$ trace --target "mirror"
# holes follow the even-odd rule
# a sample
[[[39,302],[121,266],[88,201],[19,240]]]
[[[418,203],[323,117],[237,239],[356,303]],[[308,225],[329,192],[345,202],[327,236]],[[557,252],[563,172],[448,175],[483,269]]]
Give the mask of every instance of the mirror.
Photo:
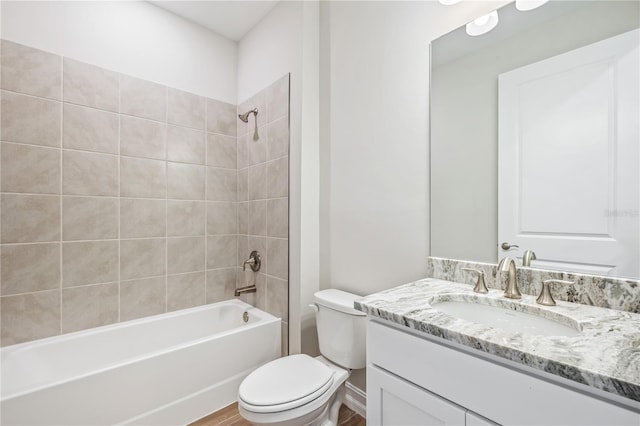
[[[431,149],[430,163],[431,183],[431,230],[430,251],[432,256],[495,263],[502,256],[520,257],[524,249],[536,250],[536,245],[503,251],[497,246],[504,241],[498,239],[499,220],[498,201],[501,166],[499,162],[499,76],[562,55],[640,28],[640,3],[632,1],[551,1],[536,9],[522,13],[511,3],[499,9],[499,23],[491,32],[475,37],[467,35],[463,26],[433,41],[431,47]],[[613,255],[630,257],[637,271],[628,273],[611,269],[610,275],[639,278],[640,251],[638,239],[640,218],[637,194],[630,194],[633,199],[614,204],[615,208],[597,212],[605,225],[625,221],[630,224],[630,251],[623,253],[610,250]],[[600,270],[577,267],[560,259],[545,259],[544,253],[537,252],[538,260],[531,264],[535,267],[601,274],[607,273]],[[638,187],[638,135],[636,127],[633,137],[636,152],[631,158],[635,172],[625,179]],[[547,197],[549,215],[571,205],[571,199]],[[570,207],[571,212],[579,219],[594,211]],[[529,176],[519,175],[514,179],[520,188]],[[537,151],[538,158],[553,158],[553,153]],[[555,190],[554,185],[536,189],[542,193]],[[543,151],[545,143],[533,147]],[[615,169],[617,164],[608,164],[609,169]]]

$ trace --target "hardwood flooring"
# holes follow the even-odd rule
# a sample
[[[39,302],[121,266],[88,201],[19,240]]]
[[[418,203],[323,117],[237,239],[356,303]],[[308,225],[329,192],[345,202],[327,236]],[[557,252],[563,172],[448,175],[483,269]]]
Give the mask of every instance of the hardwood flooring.
[[[189,425],[190,426],[251,426],[251,423],[242,418],[238,412],[237,403],[234,403],[226,407]],[[366,420],[362,417],[344,405],[340,407],[338,426],[366,426]]]

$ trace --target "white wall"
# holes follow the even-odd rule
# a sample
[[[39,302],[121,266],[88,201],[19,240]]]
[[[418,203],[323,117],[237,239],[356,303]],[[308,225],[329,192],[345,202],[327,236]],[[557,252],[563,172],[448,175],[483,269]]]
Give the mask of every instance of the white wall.
[[[329,213],[328,236],[322,247],[322,286],[338,288],[365,295],[424,277],[428,252],[428,215],[429,161],[428,154],[429,44],[431,40],[506,2],[463,2],[454,6],[444,6],[436,2],[386,2],[332,2],[329,6],[329,20],[328,30],[330,87],[329,104],[330,148],[322,147],[328,160],[322,164],[321,175],[324,195],[321,208]]]
[[[206,29],[148,3],[140,1],[60,1],[42,2],[20,1],[2,1],[2,38],[72,58],[108,69],[227,102],[236,104],[236,44]]]
[[[289,267],[289,345],[291,353],[305,352],[312,353],[316,350],[314,314],[307,306],[312,300],[312,295],[318,288],[318,220],[318,89],[318,44],[319,2],[284,2],[280,3],[238,43],[238,100],[242,102],[287,73],[291,73],[290,86],[290,164]]]

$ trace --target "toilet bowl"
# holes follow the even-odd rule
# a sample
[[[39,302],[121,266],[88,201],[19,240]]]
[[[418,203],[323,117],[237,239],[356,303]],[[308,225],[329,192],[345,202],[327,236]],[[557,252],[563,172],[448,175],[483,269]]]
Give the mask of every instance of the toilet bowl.
[[[316,425],[329,426],[337,424],[339,409],[344,399],[345,391],[345,383],[353,369],[365,367],[365,334],[366,315],[353,309],[353,300],[360,297],[340,290],[331,289],[318,292],[314,295],[320,351],[322,355],[315,358],[302,354],[288,356],[270,362],[257,369],[247,376],[241,384],[238,393],[238,406],[240,415],[255,425]]]

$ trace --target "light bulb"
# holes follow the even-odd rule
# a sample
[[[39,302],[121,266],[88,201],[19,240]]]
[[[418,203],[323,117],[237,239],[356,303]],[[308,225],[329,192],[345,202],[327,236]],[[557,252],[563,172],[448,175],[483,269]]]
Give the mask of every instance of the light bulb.
[[[499,21],[498,13],[496,9],[488,14],[482,16],[467,24],[466,29],[467,34],[471,36],[476,36],[484,34],[490,31],[495,28]]]
[[[516,8],[521,11],[527,11],[532,10],[541,6],[548,2],[548,0],[516,0]]]
[[[439,4],[440,3],[443,5],[453,5],[458,3],[462,0],[439,0]]]

